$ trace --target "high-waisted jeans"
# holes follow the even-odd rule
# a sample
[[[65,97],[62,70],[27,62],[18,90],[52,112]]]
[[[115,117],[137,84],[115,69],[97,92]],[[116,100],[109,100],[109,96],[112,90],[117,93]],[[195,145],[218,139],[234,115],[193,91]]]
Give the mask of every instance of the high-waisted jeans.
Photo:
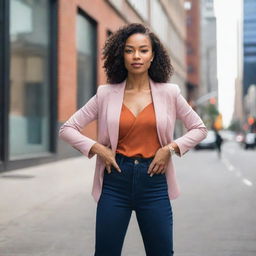
[[[116,161],[122,172],[118,172],[112,165],[110,175],[105,168],[104,173],[102,192],[97,205],[96,220],[95,256],[121,256],[122,247],[130,219],[132,210],[135,211],[137,220],[142,237],[146,254],[146,256],[173,256],[173,228],[172,207],[169,199],[167,182],[165,174],[155,174],[151,177],[147,172],[153,157],[149,158],[129,157],[116,153]]]

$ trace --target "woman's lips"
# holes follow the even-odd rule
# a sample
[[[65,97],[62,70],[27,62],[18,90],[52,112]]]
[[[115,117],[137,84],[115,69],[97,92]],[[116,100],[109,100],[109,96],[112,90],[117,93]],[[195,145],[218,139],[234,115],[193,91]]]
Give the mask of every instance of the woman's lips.
[[[142,66],[143,64],[138,63],[134,63],[130,65],[134,66],[132,67],[138,68]]]

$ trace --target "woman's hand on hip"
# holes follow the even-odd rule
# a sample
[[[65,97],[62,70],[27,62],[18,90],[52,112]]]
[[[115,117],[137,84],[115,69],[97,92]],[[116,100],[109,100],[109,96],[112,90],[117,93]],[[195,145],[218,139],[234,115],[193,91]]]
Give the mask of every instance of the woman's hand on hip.
[[[102,158],[105,164],[106,168],[109,174],[110,172],[111,174],[111,166],[113,166],[117,171],[121,172],[121,170],[116,162],[115,155],[115,153],[109,148],[99,143],[97,143],[92,146],[91,150]]]
[[[159,148],[155,155],[155,156],[148,169],[148,175],[149,173],[151,177],[155,174],[164,174],[166,171],[169,159],[170,159],[170,154],[169,150],[165,147],[161,148]]]

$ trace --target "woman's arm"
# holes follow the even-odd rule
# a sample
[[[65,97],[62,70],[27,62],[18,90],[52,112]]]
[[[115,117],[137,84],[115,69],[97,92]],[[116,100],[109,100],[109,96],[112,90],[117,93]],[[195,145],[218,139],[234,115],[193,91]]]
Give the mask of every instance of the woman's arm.
[[[176,154],[180,156],[180,150],[178,146],[175,142],[173,142],[171,143],[166,145],[162,148],[164,149],[170,153],[169,146],[170,146],[174,149]]]
[[[98,142],[88,137],[84,136],[81,132],[84,127],[89,123],[94,120],[98,118],[98,97],[96,93],[84,106],[77,111],[60,127],[59,132],[59,137],[68,143],[73,147],[78,150],[84,155],[89,158],[91,158],[96,154],[90,151],[91,147]]]
[[[207,133],[207,130],[205,125],[199,116],[192,108],[181,94],[180,89],[177,85],[176,104],[176,117],[181,120],[185,126],[187,130],[187,132],[182,136],[174,140],[172,146],[176,148],[175,143],[179,149],[180,156],[181,156],[187,152],[187,151],[195,146],[206,137]]]

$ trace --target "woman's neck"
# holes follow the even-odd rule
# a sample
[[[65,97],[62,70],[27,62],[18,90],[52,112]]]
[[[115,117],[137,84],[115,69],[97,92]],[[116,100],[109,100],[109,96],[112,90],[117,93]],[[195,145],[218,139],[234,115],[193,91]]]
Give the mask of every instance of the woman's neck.
[[[149,82],[149,78],[148,74],[143,75],[139,74],[141,75],[128,74],[126,81],[126,89],[129,90],[140,91],[149,90],[150,88]]]

